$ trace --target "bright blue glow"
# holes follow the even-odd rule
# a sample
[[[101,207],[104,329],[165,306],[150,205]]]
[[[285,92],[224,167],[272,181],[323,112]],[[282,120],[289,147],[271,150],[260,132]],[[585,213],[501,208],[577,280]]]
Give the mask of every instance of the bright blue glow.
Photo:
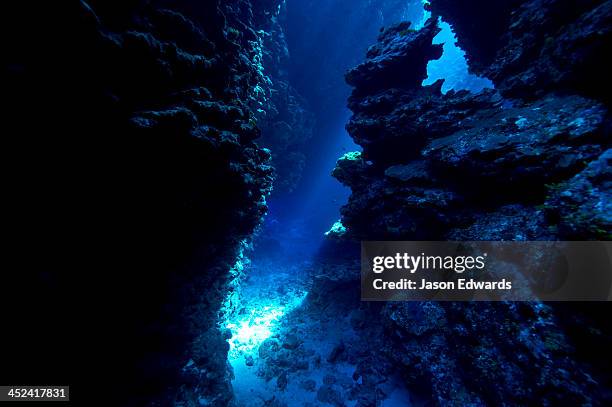
[[[464,51],[459,48],[456,44],[457,39],[450,25],[444,21],[440,21],[441,32],[433,39],[433,44],[444,44],[442,57],[437,60],[433,60],[428,63],[427,69],[428,77],[423,81],[423,85],[430,85],[441,78],[445,80],[441,92],[445,93],[452,89],[457,91],[465,89],[474,92],[478,92],[485,88],[494,88],[493,84],[489,79],[480,77],[469,73]]]
[[[250,315],[236,322],[230,322],[225,326],[232,331],[232,337],[229,341],[230,345],[230,349],[229,354],[230,358],[237,358],[242,354],[251,352],[260,345],[263,341],[271,336],[273,332],[274,326],[284,314],[284,307],[272,306],[265,306],[259,309],[252,309]]]
[[[450,25],[441,20],[439,22],[441,30],[433,40],[433,44],[443,44],[443,54],[441,58],[437,60],[433,60],[428,63],[427,70],[428,77],[423,81],[422,85],[430,85],[440,79],[445,79],[444,83],[442,87],[442,93],[446,93],[452,89],[456,91],[463,90],[468,90],[472,92],[478,92],[486,88],[494,88],[494,84],[489,79],[477,76],[469,73],[464,51],[456,45],[457,39]],[[431,12],[425,10],[421,20],[415,25],[415,29],[420,29],[431,16]],[[427,4],[428,0],[422,0],[423,5]]]
[[[266,305],[254,304],[249,314],[236,316],[227,321],[225,326],[232,332],[232,336],[229,340],[230,347],[229,354],[229,360],[236,359],[257,352],[260,345],[274,333],[283,315],[300,306],[306,296],[307,292],[301,292],[294,297],[289,298],[282,305],[278,299]]]
[[[419,29],[423,27],[425,23],[431,16],[431,12],[426,10],[424,10],[423,14],[420,21],[415,25],[414,24],[414,28],[418,30]],[[425,5],[429,3],[427,0],[422,0],[421,2],[424,8]]]
[[[325,236],[343,236],[347,231],[345,227],[342,223],[341,220],[337,220],[332,226],[329,231],[325,232]]]
[[[224,325],[231,331],[232,336],[228,341],[230,346],[229,357],[231,361],[253,354],[254,357],[262,342],[274,334],[283,316],[300,306],[306,297],[307,291],[296,289],[284,291],[282,295],[274,291],[263,290],[269,288],[276,276],[267,275],[269,282],[263,279],[253,278],[246,287],[242,287],[245,283],[241,282],[242,278],[238,277],[236,290],[229,294],[226,300],[224,313],[225,317]],[[241,256],[240,265],[234,266],[233,271],[239,268],[241,274],[243,270],[244,256]],[[287,284],[280,275],[276,277],[278,284]]]

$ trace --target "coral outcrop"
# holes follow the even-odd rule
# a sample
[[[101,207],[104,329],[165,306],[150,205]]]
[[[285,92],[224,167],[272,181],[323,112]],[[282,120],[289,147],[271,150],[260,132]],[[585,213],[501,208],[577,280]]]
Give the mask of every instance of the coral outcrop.
[[[538,98],[552,91],[577,93],[609,100],[609,96],[605,90],[609,87],[609,64],[600,58],[610,51],[612,7],[609,1],[601,0],[573,1],[545,0],[532,1],[506,0],[493,3],[479,0],[460,2],[439,0],[431,2],[430,10],[452,24],[457,33],[459,45],[465,50],[473,72],[486,76],[495,82],[496,88],[507,97],[526,99]]]
[[[347,72],[346,80],[354,88],[348,104],[353,113],[346,128],[363,152],[347,154],[339,160],[333,175],[353,191],[342,211],[342,223],[348,236],[360,240],[582,240],[610,238],[609,114],[607,97],[598,86],[609,78],[601,72],[603,50],[609,45],[609,1],[580,2],[575,8],[562,1],[517,1],[495,2],[433,0],[429,7],[434,16],[417,32],[404,23],[385,29],[360,65]],[[405,366],[405,377],[410,386],[428,389],[429,395],[436,405],[502,405],[525,404],[536,399],[550,405],[601,403],[604,397],[590,377],[589,368],[572,359],[572,343],[558,326],[554,306],[533,303],[511,304],[395,303],[384,308],[388,337],[393,343],[396,362]],[[441,93],[441,81],[422,87],[428,61],[439,58],[441,46],[432,44],[439,15],[454,26],[461,46],[466,50],[471,71],[491,78],[496,87],[476,94],[465,91]]]
[[[10,292],[2,295],[2,318],[16,320],[13,332],[3,334],[3,377],[6,383],[71,383],[74,402],[114,405],[226,405],[231,398],[225,333],[218,327],[218,315],[241,245],[259,223],[266,210],[265,197],[271,189],[272,177],[269,152],[253,142],[259,135],[255,107],[266,84],[259,62],[262,41],[260,29],[278,7],[280,1],[103,1],[94,0],[61,3],[10,3],[3,12],[3,64],[4,94],[10,139],[6,147],[12,157],[4,162],[15,175],[6,191],[12,219],[7,226],[16,267],[6,279]]]
[[[306,101],[292,85],[289,79],[290,56],[286,40],[284,18],[286,11],[286,7],[284,3],[277,8],[278,12],[267,24],[263,41],[263,53],[262,64],[269,79],[269,85],[265,99],[257,110],[258,114],[258,124],[262,131],[261,144],[271,149],[272,153],[272,163],[276,171],[274,187],[275,193],[287,193],[292,191],[301,179],[306,160],[304,152],[306,143],[312,138],[315,121],[314,115],[310,110]]]
[[[438,55],[430,41],[437,31],[435,19],[430,19],[423,29],[411,32],[404,23],[381,33],[379,44],[369,51],[366,62],[347,73],[347,81],[356,86],[348,105],[354,113],[346,127],[352,137],[363,149],[362,153],[347,154],[339,160],[333,175],[354,190],[348,204],[343,210],[343,224],[357,237],[409,236],[427,238],[445,238],[467,228],[482,216],[494,216],[498,209],[519,204],[524,210],[542,213],[542,237],[559,224],[553,218],[568,216],[559,205],[545,204],[556,196],[572,196],[562,188],[582,171],[599,173],[588,178],[598,180],[588,189],[596,196],[590,205],[597,213],[587,210],[579,216],[583,224],[606,224],[608,181],[606,174],[609,127],[608,109],[605,101],[589,98],[579,89],[572,94],[565,91],[548,93],[537,98],[532,94],[524,99],[511,99],[496,90],[485,90],[475,95],[466,91],[440,93],[441,81],[422,87],[427,62]],[[421,69],[410,67],[416,77],[395,79],[400,64],[419,64]],[[561,238],[594,238],[592,234],[576,235],[571,226],[555,232]],[[587,47],[599,46],[588,42]],[[537,233],[527,238],[538,238]]]

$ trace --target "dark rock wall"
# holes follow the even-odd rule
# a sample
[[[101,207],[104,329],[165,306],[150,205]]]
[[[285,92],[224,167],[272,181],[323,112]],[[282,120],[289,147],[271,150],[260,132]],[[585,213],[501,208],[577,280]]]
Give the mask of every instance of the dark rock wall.
[[[260,31],[280,2],[222,1],[89,1],[69,2],[12,2],[2,8],[4,129],[5,229],[9,243],[6,260],[10,265],[2,283],[2,320],[13,320],[11,331],[3,330],[2,382],[17,384],[72,384],[72,399],[86,403],[108,401],[108,405],[170,405],[226,405],[231,397],[226,358],[228,345],[216,320],[242,240],[248,239],[266,211],[265,197],[273,184],[268,152],[253,142],[259,135],[254,107],[260,99],[256,88],[266,86],[260,62],[262,40]]]
[[[543,0],[537,1],[505,0],[496,3],[477,0],[458,2],[441,0],[431,2],[431,11],[452,24],[457,33],[459,45],[465,50],[472,70],[476,73],[490,78],[504,96],[525,99],[534,99],[552,91],[576,93],[610,101],[606,89],[610,87],[610,63],[601,57],[610,53],[612,4],[603,0]],[[488,32],[486,36],[480,35],[484,31]]]
[[[353,189],[353,194],[343,212],[345,224],[357,237],[407,236],[428,238],[458,236],[464,231],[510,205],[517,205],[541,218],[541,225],[525,238],[533,239],[554,236],[565,238],[587,239],[609,236],[610,227],[609,186],[606,152],[609,146],[609,115],[606,101],[589,97],[589,92],[576,81],[576,91],[570,93],[562,79],[558,90],[537,97],[538,89],[521,98],[508,98],[512,91],[504,88],[510,79],[501,73],[492,76],[503,91],[487,90],[475,95],[465,91],[440,94],[441,82],[422,87],[427,61],[440,57],[440,46],[430,44],[438,29],[433,18],[418,33],[401,23],[380,35],[379,43],[368,51],[366,62],[348,72],[346,80],[355,88],[348,104],[354,114],[346,127],[354,140],[363,147],[363,154],[348,154],[339,161],[334,175]],[[586,41],[578,40],[567,45],[580,53],[580,46],[589,49],[603,49],[609,41],[602,29],[602,35]],[[606,3],[583,13],[599,21],[606,18]],[[589,190],[590,198],[563,188],[583,188],[587,177],[595,182]],[[545,55],[523,63],[528,69],[538,64],[546,67]],[[503,239],[513,238],[510,228],[521,229],[521,224],[508,224]],[[503,45],[498,59],[511,58],[509,48]],[[569,200],[579,215],[570,216]],[[520,10],[530,5],[540,11],[539,4],[527,2]],[[599,232],[579,234],[575,231],[590,229]],[[520,22],[523,14],[512,13]],[[551,71],[558,72],[555,66],[547,65]],[[602,60],[595,68],[607,63]]]
[[[486,240],[609,239],[612,230],[609,143],[610,122],[603,69],[608,69],[604,51],[609,45],[610,1],[575,2],[550,0],[509,2],[431,1],[434,15],[419,32],[404,23],[386,29],[368,52],[365,61],[347,73],[346,80],[354,88],[348,104],[353,114],[346,128],[364,152],[347,154],[339,160],[333,175],[353,191],[341,215],[348,236],[361,240]],[[436,405],[488,404],[493,405],[528,404],[531,399],[550,405],[601,403],[610,378],[605,375],[594,382],[589,379],[602,365],[590,358],[591,366],[585,366],[576,356],[574,344],[587,349],[607,336],[594,324],[595,337],[578,344],[559,315],[574,315],[578,307],[566,307],[560,314],[554,311],[559,307],[532,303],[459,304],[445,303],[394,303],[384,309],[395,361],[405,366],[405,379],[415,388],[426,389]],[[460,46],[466,49],[471,69],[492,79],[497,89],[474,94],[465,91],[440,93],[441,82],[422,87],[428,60],[439,58],[441,47],[430,42],[438,31],[436,16],[440,14],[456,28]],[[583,325],[600,319],[592,308],[583,315]],[[591,352],[605,359],[608,354],[595,345]]]
[[[272,164],[275,170],[274,194],[286,194],[292,192],[301,179],[307,158],[304,153],[305,147],[312,137],[315,123],[315,118],[307,102],[293,86],[289,79],[289,75],[291,56],[288,49],[285,31],[286,5],[283,3],[276,13],[268,22],[263,39],[263,54],[262,62],[269,85],[257,110],[259,126],[262,130],[261,145],[270,149],[272,156]]]

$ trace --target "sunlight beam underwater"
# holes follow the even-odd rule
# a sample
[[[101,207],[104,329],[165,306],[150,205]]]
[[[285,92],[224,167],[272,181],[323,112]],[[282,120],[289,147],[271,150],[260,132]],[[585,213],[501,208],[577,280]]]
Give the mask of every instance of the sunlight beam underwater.
[[[273,302],[266,305],[256,304],[252,304],[250,312],[246,315],[229,316],[227,323],[224,326],[231,331],[232,336],[228,341],[230,345],[229,356],[229,360],[234,360],[247,355],[256,353],[261,344],[275,333],[283,316],[300,306],[306,297],[307,292],[299,292],[294,295],[286,299],[274,299]]]

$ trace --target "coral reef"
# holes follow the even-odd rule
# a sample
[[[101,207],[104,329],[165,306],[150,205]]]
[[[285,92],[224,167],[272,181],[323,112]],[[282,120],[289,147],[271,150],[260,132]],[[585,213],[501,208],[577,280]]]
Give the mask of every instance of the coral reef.
[[[610,98],[605,89],[609,88],[609,63],[600,60],[600,56],[610,51],[612,6],[609,1],[601,0],[574,1],[544,0],[532,1],[506,0],[493,3],[479,0],[460,2],[445,0],[433,0],[430,6],[433,14],[442,16],[444,20],[452,24],[458,36],[458,43],[466,52],[472,71],[493,80],[496,87],[504,96],[525,99],[536,99],[551,91],[576,93],[602,99]]]
[[[3,373],[12,375],[7,382],[46,383],[54,380],[75,385],[73,400],[84,402],[85,394],[97,394],[97,402],[115,405],[226,405],[232,397],[228,371],[226,334],[218,326],[218,313],[232,277],[230,272],[244,240],[248,239],[266,211],[265,197],[273,184],[269,152],[253,142],[259,135],[254,109],[266,84],[258,62],[259,26],[268,21],[280,2],[241,1],[91,1],[50,4],[10,3],[3,14],[5,52],[3,66],[8,124],[12,134],[7,146],[12,155],[5,164],[21,178],[8,186],[9,205],[14,215],[6,229],[13,237],[16,268],[6,280],[12,291],[2,297],[3,318],[16,320],[13,333],[4,335]],[[113,381],[103,391],[97,385]]]
[[[262,343],[254,360],[247,357],[236,361],[237,364],[253,365],[252,370],[253,380],[261,383],[256,389],[244,394],[241,405],[248,406],[273,405],[277,406],[312,405],[345,406],[351,404],[364,407],[377,405],[400,387],[394,379],[397,372],[396,365],[381,349],[386,349],[383,322],[375,320],[381,306],[361,303],[358,291],[354,289],[354,276],[359,270],[358,262],[339,261],[332,264],[328,260],[321,263],[316,263],[302,271],[313,273],[310,292],[303,306],[297,308],[283,319],[273,334]],[[295,284],[295,279],[277,277],[268,290],[277,291],[276,285]],[[265,303],[274,297],[275,293],[267,293]],[[266,269],[268,274],[274,267]]]
[[[367,238],[409,236],[413,238],[446,238],[468,228],[483,217],[496,217],[497,210],[513,205],[520,205],[523,211],[542,214],[542,225],[528,239],[548,236],[551,228],[558,226],[556,218],[580,220],[582,224],[601,225],[600,230],[606,230],[608,185],[606,152],[609,141],[609,121],[606,102],[588,98],[578,89],[574,94],[550,92],[536,99],[533,94],[523,99],[511,99],[495,90],[485,90],[477,94],[451,91],[444,95],[440,93],[441,80],[429,86],[421,86],[427,60],[439,57],[439,46],[431,45],[431,39],[437,32],[436,19],[432,17],[420,31],[406,33],[405,23],[382,32],[378,45],[368,51],[367,60],[347,74],[347,81],[356,86],[348,105],[354,113],[346,127],[354,140],[363,148],[363,152],[347,154],[339,160],[333,175],[354,191],[344,209],[342,222],[354,237]],[[556,196],[570,197],[573,193],[563,188],[579,188],[586,178],[595,184],[581,187],[593,194],[580,215],[569,216],[569,205],[552,204]],[[559,238],[595,238],[593,234],[578,235],[575,231],[585,227],[567,225],[554,233]],[[413,78],[404,73],[394,80],[403,64],[409,64]],[[516,223],[517,235],[521,225]]]
[[[3,145],[6,251],[0,307],[3,324],[0,383],[70,385],[74,404],[193,407],[319,405],[517,405],[610,405],[610,321],[607,308],[533,303],[365,303],[359,300],[359,240],[482,240],[610,239],[612,222],[608,62],[612,0],[430,0],[427,20],[420,0],[319,1],[249,0],[80,0],[73,2],[6,2],[2,11]],[[434,43],[442,20],[452,25],[472,72],[491,80],[496,89],[442,92],[443,79],[424,86],[429,62],[441,58],[443,45]],[[346,151],[336,124],[346,119],[344,102],[350,90],[348,132],[363,151],[343,154],[332,174],[353,192],[323,243],[318,241],[330,207],[335,220],[338,197],[322,181],[330,151]],[[279,192],[282,217],[269,217],[258,246],[250,241],[262,223],[273,187]],[[310,172],[305,193],[291,195],[306,167]],[[247,253],[257,247],[269,256],[250,262]],[[380,35],[361,63],[364,44]]]
[[[609,114],[607,100],[600,87],[608,79],[596,59],[609,43],[609,1],[582,2],[576,8],[562,1],[523,1],[491,2],[434,0],[428,7],[434,16],[417,32],[404,23],[385,29],[363,63],[348,72],[345,79],[354,88],[348,104],[353,113],[346,129],[363,150],[340,158],[332,174],[353,191],[341,213],[346,236],[361,240],[582,240],[610,238]],[[574,349],[558,324],[554,306],[534,303],[511,304],[398,303],[385,306],[383,312],[396,363],[404,365],[405,380],[414,388],[428,389],[428,396],[437,405],[503,405],[526,404],[536,399],[547,405],[603,403],[603,395],[592,380],[588,367],[570,359]],[[496,87],[475,94],[465,91],[441,93],[442,80],[422,87],[428,61],[440,57],[440,46],[432,44],[439,16],[454,26],[460,45],[466,50],[471,71],[490,78]]]
[[[290,83],[288,71],[290,63],[290,57],[284,31],[286,7],[284,3],[278,8],[278,14],[270,20],[266,28],[263,43],[263,57],[262,64],[270,83],[266,99],[257,110],[258,114],[258,124],[262,131],[260,144],[271,149],[272,153],[272,163],[276,171],[274,187],[275,194],[292,192],[301,179],[306,159],[304,151],[306,143],[312,138],[315,121],[314,115],[310,110],[306,101]]]

